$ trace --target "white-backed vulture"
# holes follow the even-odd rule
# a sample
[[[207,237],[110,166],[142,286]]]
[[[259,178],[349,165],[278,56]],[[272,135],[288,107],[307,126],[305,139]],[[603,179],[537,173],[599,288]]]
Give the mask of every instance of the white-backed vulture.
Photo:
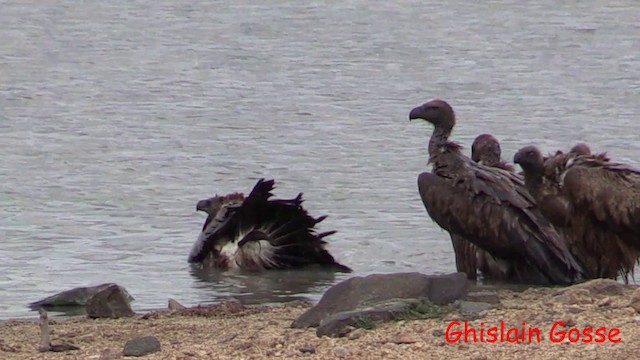
[[[275,181],[260,179],[246,198],[240,193],[235,193],[224,196],[217,196],[198,202],[196,209],[209,213],[202,231],[193,247],[189,256],[189,262],[222,269],[237,268],[253,270],[284,269],[300,268],[310,265],[318,265],[344,272],[352,272],[350,268],[336,262],[332,256],[324,247],[327,243],[322,239],[336,232],[330,231],[317,234],[314,227],[327,217],[312,218],[302,206],[302,192],[295,199],[271,199]]]
[[[616,278],[619,274],[627,281],[634,268],[640,252],[640,171],[609,160],[605,154],[590,154],[587,147],[577,151],[575,149],[566,154],[559,152],[544,159],[537,147],[528,146],[519,150],[514,157],[514,162],[521,166],[525,174],[526,186],[539,204],[545,216],[561,227],[573,254],[577,256],[584,265],[592,278]]]
[[[427,212],[436,223],[450,233],[463,237],[494,256],[508,262],[519,275],[521,282],[547,284],[570,284],[582,280],[584,271],[568,250],[563,239],[541,213],[519,177],[507,171],[478,164],[462,154],[460,145],[447,141],[455,123],[455,114],[450,105],[442,100],[433,100],[411,110],[409,119],[424,119],[435,127],[429,142],[429,162],[433,164],[433,173],[425,172],[418,176],[418,188]]]

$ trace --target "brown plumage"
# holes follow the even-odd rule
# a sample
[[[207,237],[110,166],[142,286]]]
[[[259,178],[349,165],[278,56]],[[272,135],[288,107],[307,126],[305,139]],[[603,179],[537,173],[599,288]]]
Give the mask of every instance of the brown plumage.
[[[640,251],[640,171],[617,163],[610,162],[605,154],[588,155],[586,151],[577,151],[573,150],[566,154],[559,152],[545,160],[536,146],[528,146],[519,150],[514,157],[514,161],[524,169],[526,186],[539,204],[545,216],[561,227],[573,253],[579,258],[589,272],[590,277],[616,278],[620,274],[627,282],[629,274],[633,272]]]
[[[551,225],[542,215],[519,177],[507,171],[478,164],[462,154],[460,145],[447,141],[455,123],[455,114],[449,104],[441,100],[434,100],[410,110],[410,119],[424,119],[435,126],[429,142],[429,162],[433,164],[433,173],[424,172],[418,176],[419,191],[427,212],[435,222],[452,234],[460,236],[508,263],[515,275],[509,278],[529,283],[554,284],[569,284],[583,279],[583,269],[566,248],[564,241]]]
[[[316,233],[315,226],[327,217],[312,218],[302,206],[302,192],[295,199],[271,199],[275,181],[260,179],[246,198],[240,192],[199,201],[196,208],[207,213],[208,217],[200,234],[189,255],[189,262],[222,269],[236,268],[254,270],[289,269],[317,265],[344,272],[352,272],[350,268],[335,261],[332,255],[325,248],[326,242],[322,239],[335,233],[335,231]]]
[[[499,142],[495,137],[490,134],[481,134],[475,138],[471,148],[471,159],[476,162],[486,166],[499,168],[510,172],[514,172],[514,167],[510,164],[501,158],[501,147]],[[479,248],[467,240],[466,246],[472,249],[465,249],[462,253],[470,253],[473,251],[476,255],[473,261],[478,270],[482,275],[484,279],[488,279],[500,281],[510,281],[506,266],[488,252]]]
[[[472,160],[485,166],[501,168],[501,169],[512,172],[514,171],[514,167],[510,164],[502,160],[501,155],[501,149],[500,144],[496,138],[489,134],[482,134],[476,137],[472,145]]]

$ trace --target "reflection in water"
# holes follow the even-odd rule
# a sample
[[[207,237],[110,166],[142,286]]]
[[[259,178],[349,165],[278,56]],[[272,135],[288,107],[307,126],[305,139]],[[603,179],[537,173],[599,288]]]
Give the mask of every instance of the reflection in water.
[[[264,304],[284,302],[295,300],[312,301],[316,300],[323,291],[338,281],[346,278],[350,274],[338,273],[317,267],[309,267],[304,269],[290,270],[277,270],[258,272],[252,272],[245,270],[233,270],[223,271],[213,268],[204,268],[193,264],[190,270],[191,275],[197,280],[193,287],[211,290],[211,299],[204,299],[201,303],[211,303],[218,302],[226,298],[234,298],[245,304]]]

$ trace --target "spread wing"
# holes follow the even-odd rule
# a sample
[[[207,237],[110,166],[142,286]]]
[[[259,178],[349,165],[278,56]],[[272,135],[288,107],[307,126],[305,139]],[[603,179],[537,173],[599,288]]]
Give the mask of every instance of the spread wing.
[[[201,233],[202,241],[201,251],[193,252],[188,261],[195,262],[201,262],[220,240],[228,239],[243,244],[242,240],[251,234],[264,234],[265,238],[275,250],[275,262],[277,268],[293,268],[312,264],[331,265],[343,271],[352,271],[347,267],[337,263],[332,256],[323,246],[327,243],[322,239],[337,232],[331,231],[316,233],[314,226],[326,218],[326,215],[314,219],[302,206],[302,192],[294,199],[281,199],[271,200],[274,181],[260,179],[240,206],[229,209],[220,223],[207,229]]]
[[[425,172],[419,175],[418,184],[420,195],[427,211],[434,221],[449,232],[466,238],[479,247],[500,258],[528,263],[552,283],[565,284],[572,283],[582,278],[583,272],[582,268],[571,255],[558,234],[535,207],[533,200],[514,174],[504,176],[499,169],[490,169],[479,165],[465,175],[451,180]]]

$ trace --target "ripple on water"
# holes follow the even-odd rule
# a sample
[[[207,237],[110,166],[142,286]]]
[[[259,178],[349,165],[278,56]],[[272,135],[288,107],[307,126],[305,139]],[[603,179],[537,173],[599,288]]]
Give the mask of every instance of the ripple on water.
[[[324,289],[347,276],[396,271],[448,272],[455,268],[449,235],[428,218],[417,192],[416,176],[426,169],[428,125],[407,121],[408,109],[434,96],[451,100],[459,118],[454,137],[468,148],[475,135],[489,131],[502,140],[504,157],[510,160],[517,148],[535,142],[547,153],[582,140],[616,158],[638,166],[640,125],[638,29],[635,1],[625,0],[557,3],[551,0],[502,3],[499,7],[453,0],[444,7],[434,1],[297,3],[195,1],[189,4],[169,1],[116,2],[4,2],[0,22],[3,44],[0,55],[4,87],[0,87],[0,156],[0,237],[0,318],[29,315],[26,303],[71,287],[109,281],[121,283],[135,298],[134,309],[165,307],[168,296],[190,305],[236,295],[246,302],[269,302],[301,297],[317,299]],[[276,273],[258,276],[197,272],[185,260],[205,217],[195,213],[196,201],[217,194],[250,190],[260,176],[277,179],[276,197],[292,197],[303,191],[310,213],[330,215],[319,227],[340,231],[329,238],[329,248],[338,260],[354,268],[355,274]]]

